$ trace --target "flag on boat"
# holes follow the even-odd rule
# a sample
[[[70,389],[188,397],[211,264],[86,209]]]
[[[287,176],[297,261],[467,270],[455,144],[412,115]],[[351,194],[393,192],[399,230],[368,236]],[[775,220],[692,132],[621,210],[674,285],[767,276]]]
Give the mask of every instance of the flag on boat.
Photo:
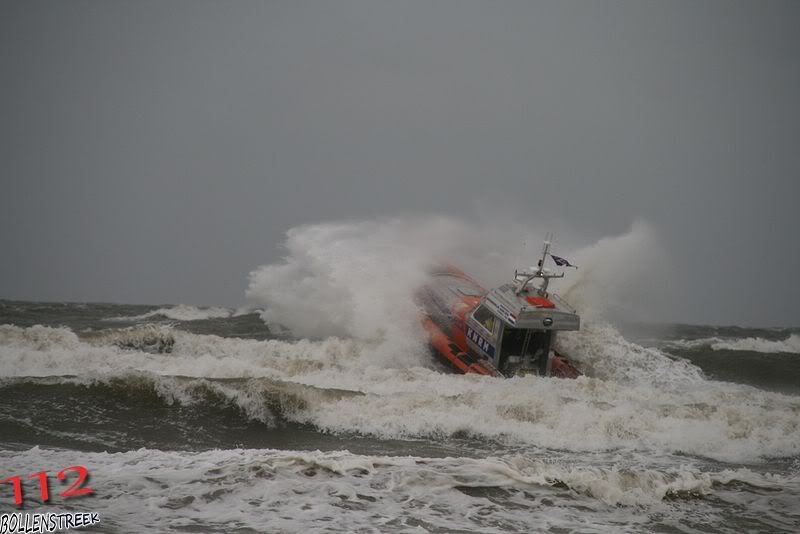
[[[564,266],[577,268],[578,267],[572,264],[567,260],[561,257],[551,254],[550,254],[556,265],[560,267],[564,267]]]

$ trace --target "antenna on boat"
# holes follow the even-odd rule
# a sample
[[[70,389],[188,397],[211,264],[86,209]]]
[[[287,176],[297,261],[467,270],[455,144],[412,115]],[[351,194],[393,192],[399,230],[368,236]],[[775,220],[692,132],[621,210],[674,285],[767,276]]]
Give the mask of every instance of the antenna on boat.
[[[549,283],[549,279],[554,278],[563,278],[565,273],[558,274],[554,274],[543,266],[548,256],[552,238],[552,233],[549,232],[544,242],[542,257],[539,261],[536,270],[530,271],[515,272],[515,279],[520,283],[515,293],[518,295],[525,291],[529,283],[536,278],[540,278],[543,280],[542,284],[538,289],[539,296],[547,297],[547,290]]]
[[[549,253],[550,245],[551,247],[552,234],[548,233],[547,237],[545,239],[543,247],[543,251],[541,260],[539,260],[538,265],[538,269],[537,273],[540,277],[544,272],[544,263],[546,260]]]

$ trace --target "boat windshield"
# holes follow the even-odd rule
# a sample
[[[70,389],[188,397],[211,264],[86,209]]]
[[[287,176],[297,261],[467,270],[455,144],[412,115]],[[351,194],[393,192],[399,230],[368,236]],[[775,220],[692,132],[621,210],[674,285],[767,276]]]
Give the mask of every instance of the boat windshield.
[[[520,365],[527,358],[530,362],[542,367],[546,366],[547,354],[549,352],[551,335],[551,331],[512,328],[506,328],[504,332],[501,346],[500,365],[501,370],[505,371],[509,366]]]

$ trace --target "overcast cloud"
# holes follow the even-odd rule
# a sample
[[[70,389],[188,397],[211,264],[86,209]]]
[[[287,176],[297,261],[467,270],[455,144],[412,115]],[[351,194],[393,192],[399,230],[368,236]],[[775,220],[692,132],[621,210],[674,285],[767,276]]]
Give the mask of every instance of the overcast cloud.
[[[286,230],[299,224],[404,213],[469,214],[497,210],[583,235],[587,242],[623,232],[638,218],[654,227],[689,291],[685,308],[664,319],[722,324],[800,324],[800,250],[796,233],[800,227],[800,2],[621,2],[439,1],[133,2],[25,2],[0,2],[0,298],[234,305],[243,302],[248,271],[279,258]]]

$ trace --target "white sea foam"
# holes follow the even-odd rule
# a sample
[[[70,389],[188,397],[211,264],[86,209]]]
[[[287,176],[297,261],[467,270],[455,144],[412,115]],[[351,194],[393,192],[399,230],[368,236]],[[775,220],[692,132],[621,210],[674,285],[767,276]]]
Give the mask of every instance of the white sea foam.
[[[582,348],[599,377],[564,380],[530,377],[503,380],[484,377],[441,374],[425,367],[375,365],[374,350],[386,350],[382,342],[332,338],[316,342],[305,340],[296,342],[244,340],[174,331],[175,344],[170,354],[151,353],[85,343],[63,328],[0,326],[0,368],[6,377],[75,375],[84,380],[150,380],[157,393],[169,402],[193,403],[208,389],[241,408],[248,417],[269,423],[277,416],[333,432],[356,432],[384,438],[424,437],[433,438],[467,434],[507,444],[575,451],[627,450],[666,454],[679,452],[729,461],[754,461],[764,457],[786,457],[800,455],[800,399],[743,386],[703,380],[693,369],[652,349],[645,350],[616,336],[605,326],[594,338],[590,327],[576,346]],[[342,389],[364,394],[338,393]]]
[[[789,353],[800,354],[800,335],[796,334],[792,334],[784,340],[771,340],[757,337],[739,338],[726,338],[714,337],[689,340],[677,340],[668,342],[664,344],[667,348],[671,347],[689,349],[707,347],[715,351],[727,350],[730,351],[744,351],[766,353]]]
[[[580,359],[581,368],[590,376],[618,382],[626,382],[636,384],[649,384],[665,389],[675,387],[679,389],[688,385],[705,382],[703,376],[699,368],[684,360],[677,360],[667,357],[664,352],[656,348],[647,348],[627,340],[610,324],[600,321],[585,323],[579,331],[559,333],[557,341],[558,348]]]
[[[31,466],[85,465],[91,472],[90,485],[101,498],[85,499],[79,503],[100,514],[106,529],[167,531],[181,530],[225,532],[240,529],[275,532],[280,531],[414,531],[418,530],[498,532],[507,531],[536,531],[556,528],[573,529],[585,524],[587,510],[591,512],[592,527],[641,532],[650,520],[661,521],[684,513],[662,502],[666,498],[693,498],[714,493],[718,500],[731,498],[724,486],[738,481],[774,491],[798,493],[798,478],[755,473],[747,469],[719,472],[705,471],[689,466],[658,471],[637,467],[578,465],[518,455],[482,459],[369,456],[340,451],[217,450],[204,452],[169,452],[145,449],[121,453],[89,453],[35,448],[25,451],[0,451],[0,460],[7,472],[27,472]],[[692,507],[708,521],[715,512],[700,500]],[[27,505],[33,511],[41,509],[32,492]]]
[[[145,320],[157,317],[163,317],[178,321],[188,321],[230,317],[233,315],[242,315],[242,310],[235,312],[231,309],[219,307],[200,307],[180,304],[175,306],[161,308],[134,316],[116,317],[105,319],[109,321],[138,321]]]

